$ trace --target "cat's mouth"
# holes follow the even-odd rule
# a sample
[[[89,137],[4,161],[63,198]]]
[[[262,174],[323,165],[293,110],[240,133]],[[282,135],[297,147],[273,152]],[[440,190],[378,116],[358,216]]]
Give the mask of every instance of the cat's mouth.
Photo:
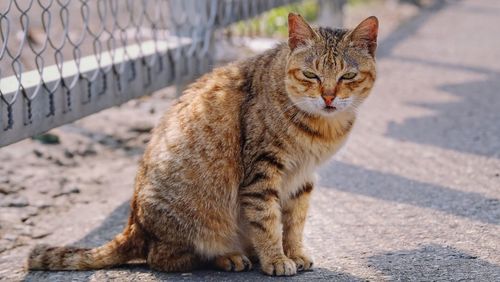
[[[337,108],[335,106],[331,105],[324,105],[326,106],[322,109],[325,111],[331,113],[329,112],[333,112],[337,110]]]

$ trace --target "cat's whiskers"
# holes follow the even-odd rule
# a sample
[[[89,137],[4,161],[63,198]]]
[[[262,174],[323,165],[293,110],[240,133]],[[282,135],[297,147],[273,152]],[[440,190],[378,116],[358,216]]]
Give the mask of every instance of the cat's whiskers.
[[[359,107],[363,101],[361,100],[363,99],[355,98],[354,98],[352,102],[350,107],[348,108],[352,108],[352,111],[356,114],[358,113],[359,109]]]

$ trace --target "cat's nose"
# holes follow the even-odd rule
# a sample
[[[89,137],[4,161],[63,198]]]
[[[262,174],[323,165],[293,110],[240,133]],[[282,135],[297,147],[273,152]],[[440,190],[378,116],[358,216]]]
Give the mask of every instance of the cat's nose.
[[[322,97],[324,101],[326,106],[331,106],[335,97],[334,95],[324,95],[326,96],[322,96]]]

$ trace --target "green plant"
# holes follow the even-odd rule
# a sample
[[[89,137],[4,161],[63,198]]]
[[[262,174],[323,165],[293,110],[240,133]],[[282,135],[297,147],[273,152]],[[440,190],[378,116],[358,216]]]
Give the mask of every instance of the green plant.
[[[273,9],[257,18],[247,21],[237,23],[234,28],[235,35],[246,35],[244,34],[256,35],[275,36],[282,37],[286,36],[288,32],[287,25],[287,21],[288,13],[293,12],[301,14],[307,21],[314,21],[317,17],[319,9],[317,1],[313,0],[307,0],[297,3]]]

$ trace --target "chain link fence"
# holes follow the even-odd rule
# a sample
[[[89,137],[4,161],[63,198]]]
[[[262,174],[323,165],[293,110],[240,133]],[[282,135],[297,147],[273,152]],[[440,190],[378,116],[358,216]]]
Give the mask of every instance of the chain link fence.
[[[273,8],[299,1],[287,0],[81,0],[1,0],[0,8],[0,146],[4,146],[99,111],[147,94],[170,85],[186,83],[213,67],[214,31],[240,21],[253,18]]]

